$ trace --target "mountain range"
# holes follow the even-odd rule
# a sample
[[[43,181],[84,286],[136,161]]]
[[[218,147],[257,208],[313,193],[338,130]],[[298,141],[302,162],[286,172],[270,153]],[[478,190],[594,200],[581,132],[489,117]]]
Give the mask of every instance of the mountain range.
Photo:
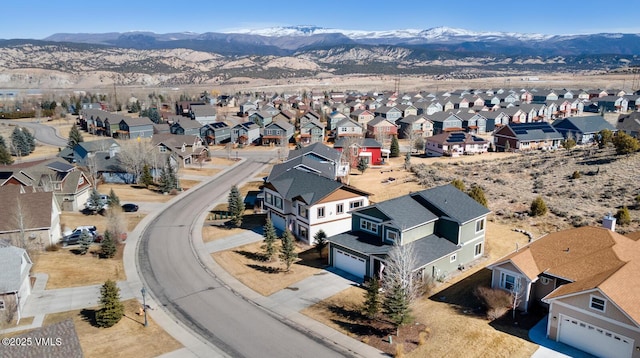
[[[472,32],[461,29],[441,27],[424,30],[368,31],[330,29],[313,26],[292,26],[253,30],[240,30],[232,33],[210,32],[200,34],[191,32],[158,34],[152,32],[98,33],[58,33],[41,40],[0,40],[0,88],[30,88],[37,86],[60,88],[106,84],[172,86],[186,84],[221,84],[240,77],[280,79],[325,75],[363,74],[432,76],[436,78],[474,78],[486,76],[504,76],[548,72],[606,72],[614,70],[632,70],[640,65],[640,34],[545,35],[496,32]]]

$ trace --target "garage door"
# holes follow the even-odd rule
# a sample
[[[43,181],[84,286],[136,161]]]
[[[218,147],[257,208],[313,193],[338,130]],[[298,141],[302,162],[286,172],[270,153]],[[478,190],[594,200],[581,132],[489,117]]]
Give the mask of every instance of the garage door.
[[[338,249],[334,249],[334,258],[333,262],[335,267],[360,278],[364,278],[366,271],[366,261],[361,258]]]
[[[599,357],[631,357],[632,354],[633,340],[615,333],[590,324],[567,316],[560,315],[559,337],[559,341],[567,344]]]
[[[285,218],[276,214],[272,212],[270,216],[270,218],[274,227],[279,230],[284,231],[285,231],[286,227],[286,222]]]

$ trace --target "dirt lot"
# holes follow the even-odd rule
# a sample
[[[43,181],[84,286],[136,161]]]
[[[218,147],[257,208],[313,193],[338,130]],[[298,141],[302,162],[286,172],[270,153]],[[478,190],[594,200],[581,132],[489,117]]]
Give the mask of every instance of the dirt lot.
[[[85,357],[150,357],[155,357],[179,349],[182,345],[158,326],[152,318],[148,317],[148,327],[144,327],[144,318],[137,314],[141,305],[137,300],[131,299],[123,302],[125,306],[125,316],[115,326],[108,328],[99,328],[93,325],[96,307],[47,315],[43,325],[56,323],[69,318],[73,320],[78,337]]]

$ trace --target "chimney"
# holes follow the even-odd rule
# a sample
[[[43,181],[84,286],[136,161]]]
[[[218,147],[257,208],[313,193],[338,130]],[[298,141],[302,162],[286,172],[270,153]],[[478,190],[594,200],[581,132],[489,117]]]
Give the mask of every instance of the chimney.
[[[609,213],[603,218],[603,221],[602,226],[605,228],[615,232],[616,220],[617,219],[611,215],[613,214]]]

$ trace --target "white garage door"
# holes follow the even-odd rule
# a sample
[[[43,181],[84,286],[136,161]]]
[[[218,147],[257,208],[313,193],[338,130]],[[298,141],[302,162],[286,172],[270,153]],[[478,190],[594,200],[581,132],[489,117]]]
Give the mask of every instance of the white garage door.
[[[335,267],[360,278],[364,278],[366,271],[366,261],[361,258],[338,249],[334,249],[334,259],[333,263]]]
[[[566,316],[560,315],[559,337],[559,341],[567,344],[599,357],[632,357],[633,340],[615,333],[576,319]]]

